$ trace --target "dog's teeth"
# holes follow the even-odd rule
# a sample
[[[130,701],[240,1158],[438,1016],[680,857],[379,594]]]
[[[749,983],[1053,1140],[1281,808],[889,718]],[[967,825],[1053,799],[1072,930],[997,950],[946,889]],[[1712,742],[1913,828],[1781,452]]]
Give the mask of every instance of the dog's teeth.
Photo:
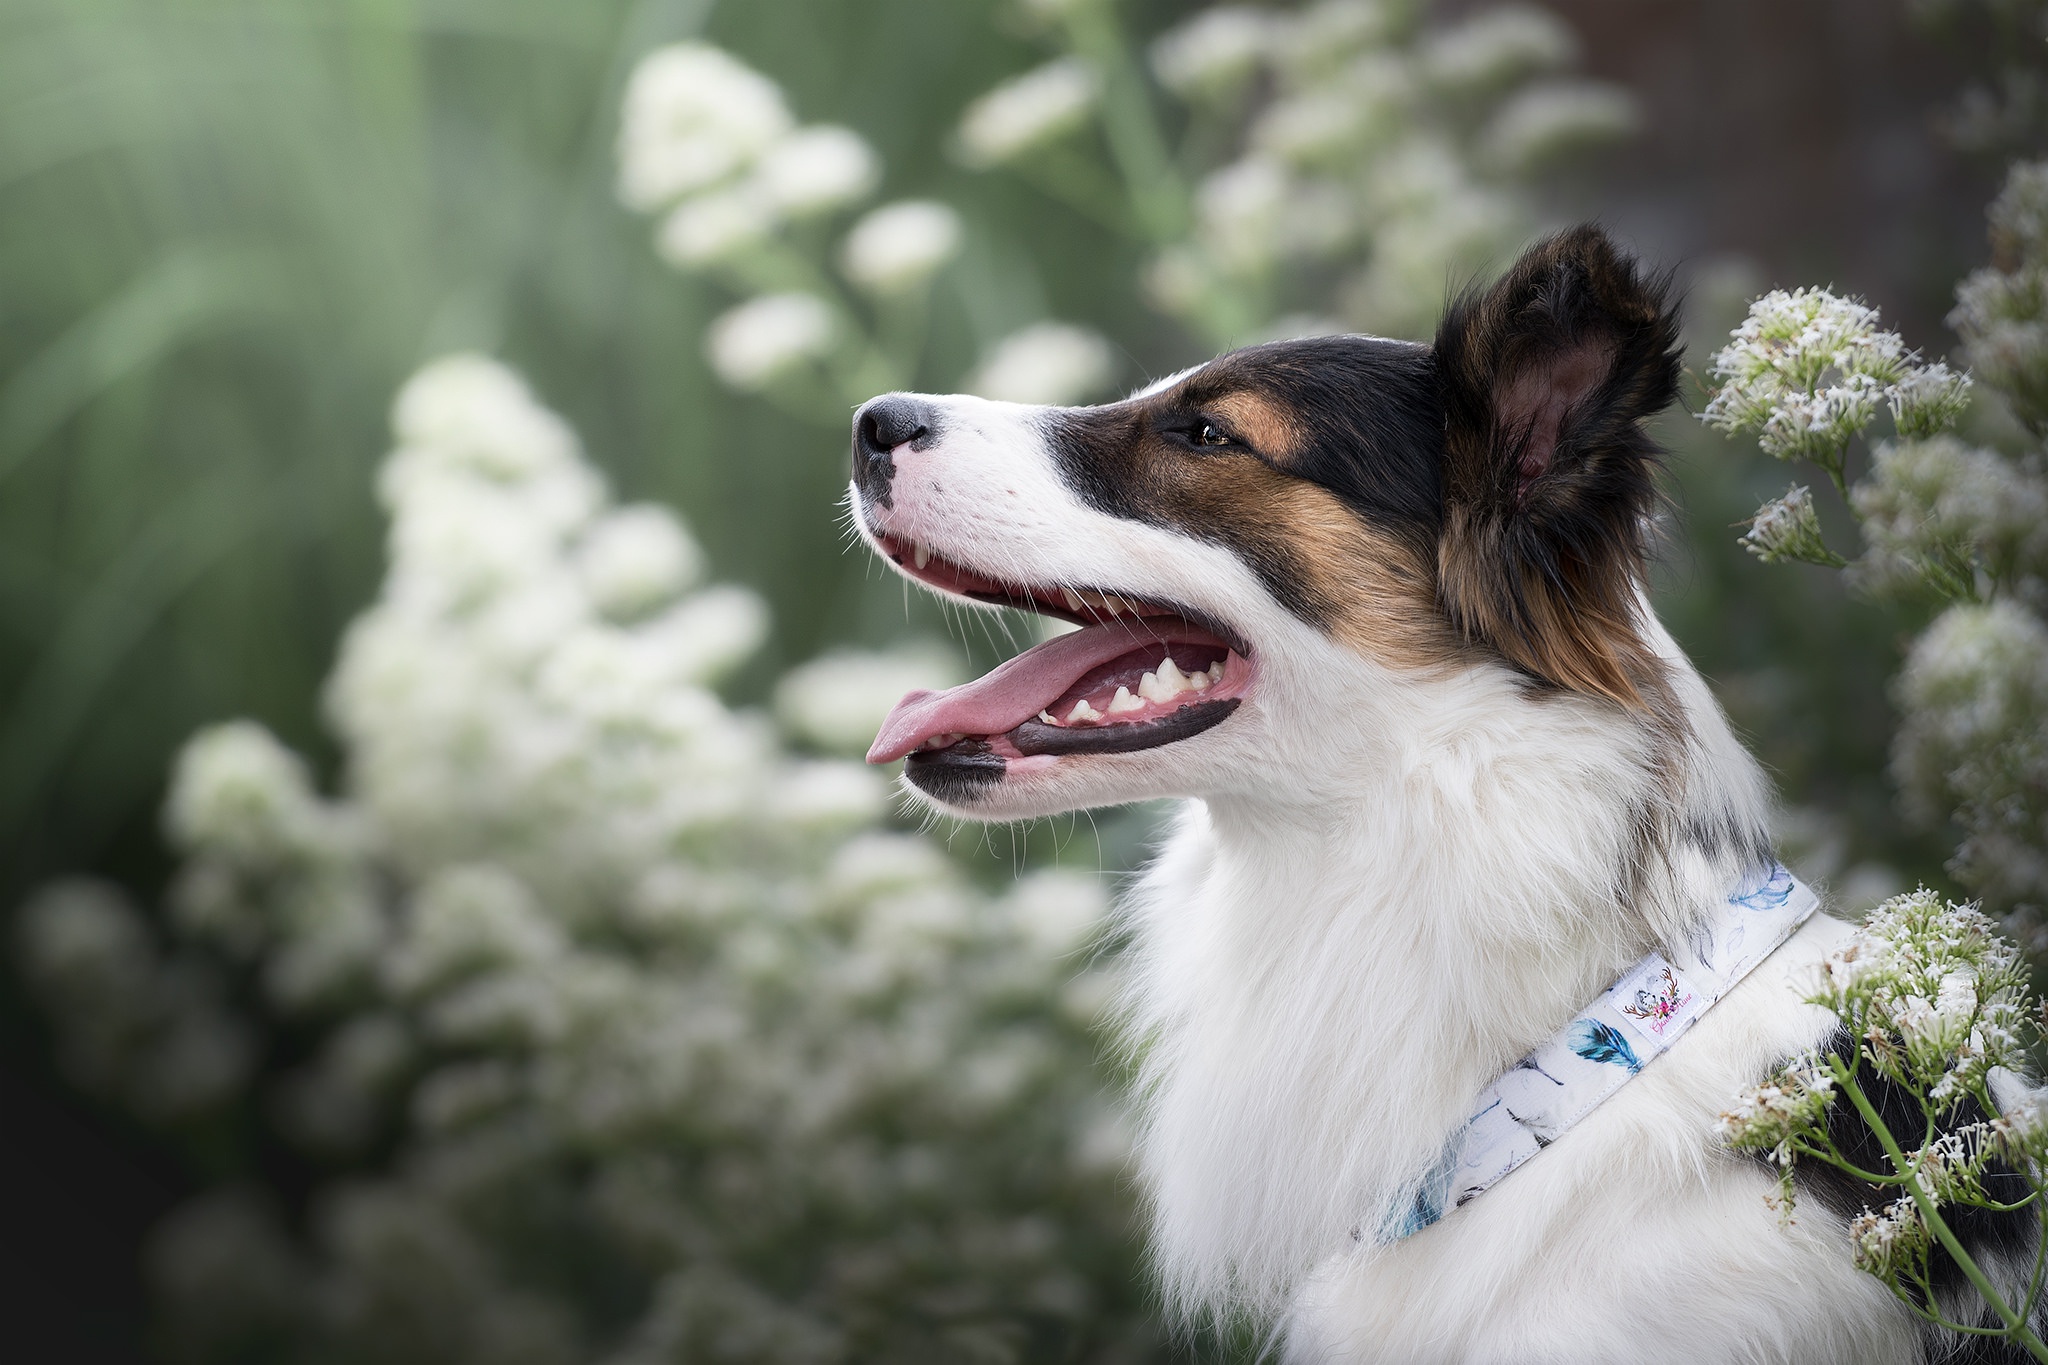
[[[1146,701],[1132,695],[1127,686],[1119,686],[1114,696],[1107,706],[1107,713],[1114,715],[1142,709]]]
[[[1043,723],[1056,725],[1059,723],[1053,715],[1047,710],[1042,710],[1038,713],[1038,717]]]
[[[1187,686],[1197,692],[1206,690],[1211,684],[1211,679],[1207,671],[1197,671],[1187,675]]]
[[[926,567],[931,556],[931,550],[922,543],[914,543],[913,556],[915,567],[921,570]]]
[[[1068,724],[1085,721],[1096,721],[1102,719],[1102,714],[1092,707],[1086,699],[1078,700],[1067,717]]]
[[[926,750],[937,750],[946,748],[960,741],[965,736],[957,733],[937,735],[930,737],[921,744],[920,748]]]
[[[1186,677],[1169,654],[1157,668],[1156,673],[1161,684],[1172,692],[1176,693],[1187,690],[1189,685]]]
[[[1163,703],[1171,700],[1179,690],[1168,685],[1154,672],[1146,672],[1141,678],[1138,691],[1140,696],[1149,701]]]
[[[1071,588],[1063,588],[1062,591],[1065,602],[1070,609],[1079,613],[1085,609],[1085,604],[1082,598]]]
[[[1212,663],[1206,671],[1211,683],[1221,683],[1225,669],[1225,660],[1219,659]]]

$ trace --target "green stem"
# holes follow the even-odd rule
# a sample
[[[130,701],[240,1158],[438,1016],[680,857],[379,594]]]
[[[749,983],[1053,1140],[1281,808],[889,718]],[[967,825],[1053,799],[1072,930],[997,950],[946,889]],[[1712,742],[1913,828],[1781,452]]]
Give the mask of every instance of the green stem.
[[[1111,152],[1129,188],[1133,211],[1145,235],[1157,245],[1177,240],[1185,233],[1189,217],[1189,194],[1170,156],[1144,83],[1110,6],[1086,4],[1073,7],[1066,29],[1070,46],[1095,68],[1103,82],[1102,123]]]
[[[1830,1058],[1830,1065],[1843,1092],[1847,1094],[1897,1170],[1909,1176],[1904,1186],[1927,1226],[1989,1306],[2006,1324],[2011,1338],[2021,1343],[2036,1360],[2048,1365],[2048,1347],[2035,1334],[2024,1319],[2010,1307],[1958,1241],[1917,1179],[1917,1170],[1906,1158],[1893,1135],[1840,1058]]]

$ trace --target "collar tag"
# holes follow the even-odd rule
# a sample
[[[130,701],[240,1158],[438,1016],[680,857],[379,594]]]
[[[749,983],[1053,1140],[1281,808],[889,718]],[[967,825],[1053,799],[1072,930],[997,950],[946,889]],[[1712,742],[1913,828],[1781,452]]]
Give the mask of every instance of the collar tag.
[[[1674,960],[1653,950],[1558,1032],[1481,1092],[1467,1121],[1449,1138],[1438,1160],[1376,1229],[1374,1240],[1385,1245],[1414,1234],[1488,1189],[1584,1117],[1674,1043],[1703,1014],[1788,939],[1818,906],[1818,896],[1776,863],[1762,881],[1735,894],[1694,930]]]

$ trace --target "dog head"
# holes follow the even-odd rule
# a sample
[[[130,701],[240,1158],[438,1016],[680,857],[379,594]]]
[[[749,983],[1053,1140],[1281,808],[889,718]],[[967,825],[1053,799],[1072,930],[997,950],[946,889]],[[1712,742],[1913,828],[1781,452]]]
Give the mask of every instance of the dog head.
[[[1268,344],[1234,352],[1112,404],[1086,408],[1037,408],[962,396],[884,395],[855,416],[851,499],[859,531],[906,576],[957,600],[1036,611],[1077,625],[959,689],[907,696],[883,726],[870,761],[907,758],[906,778],[930,800],[960,815],[1010,818],[1167,795],[1212,795],[1303,778],[1345,758],[1332,737],[1383,724],[1470,679],[1510,677],[1532,702],[1560,698],[1647,715],[1664,689],[1660,661],[1641,635],[1638,600],[1657,454],[1641,426],[1676,394],[1676,323],[1663,282],[1649,279],[1596,228],[1579,227],[1536,245],[1497,283],[1454,302],[1430,347],[1357,335]]]

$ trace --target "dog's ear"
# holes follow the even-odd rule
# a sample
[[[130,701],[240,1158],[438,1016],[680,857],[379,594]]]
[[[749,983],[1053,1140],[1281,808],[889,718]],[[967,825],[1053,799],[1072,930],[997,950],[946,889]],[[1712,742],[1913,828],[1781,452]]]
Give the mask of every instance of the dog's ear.
[[[1468,638],[1484,642],[1523,669],[1556,685],[1639,707],[1661,688],[1662,666],[1637,631],[1637,590],[1643,571],[1659,453],[1642,426],[1675,397],[1679,364],[1676,320],[1667,281],[1649,278],[1595,226],[1574,228],[1535,245],[1495,286],[1471,290],[1451,304],[1434,343],[1445,411],[1444,528],[1439,547],[1439,592],[1443,607]]]

